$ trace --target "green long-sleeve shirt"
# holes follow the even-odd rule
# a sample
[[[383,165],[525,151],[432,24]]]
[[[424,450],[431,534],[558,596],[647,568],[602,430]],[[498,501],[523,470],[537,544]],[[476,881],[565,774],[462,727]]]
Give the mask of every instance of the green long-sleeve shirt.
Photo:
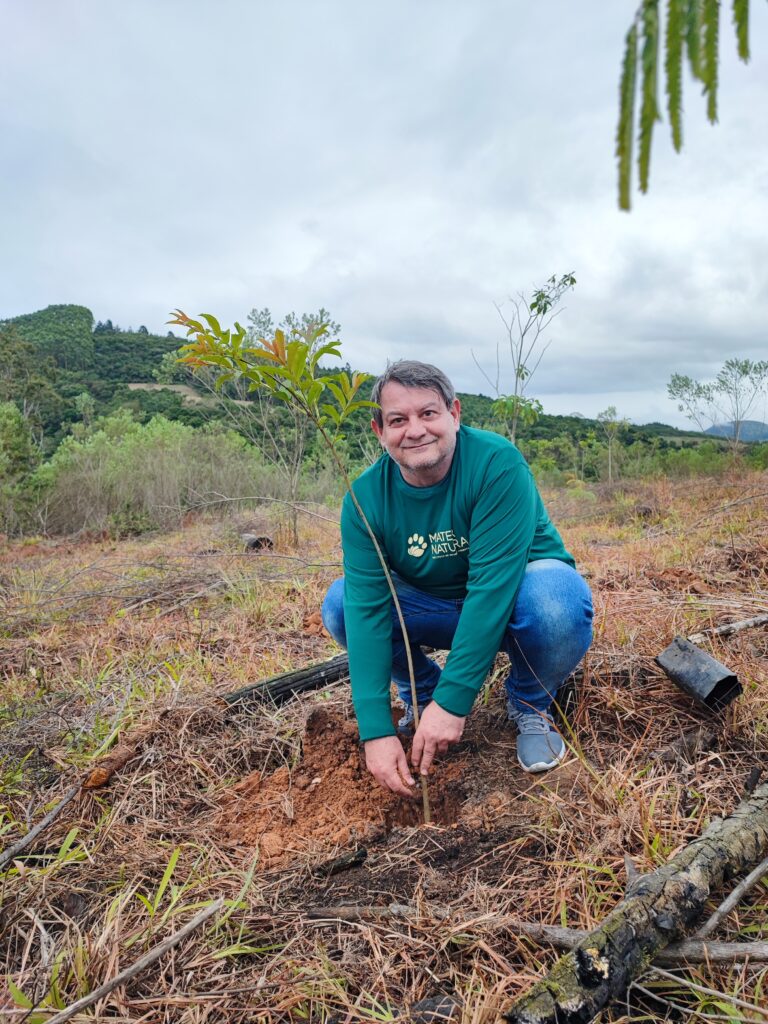
[[[385,454],[356,481],[353,490],[393,571],[413,586],[436,597],[464,600],[452,648],[433,697],[449,713],[464,717],[469,712],[498,651],[528,562],[551,557],[576,566],[547,514],[526,461],[507,439],[492,433],[461,426],[450,470],[444,479],[431,487],[415,487],[405,482],[396,463]],[[345,578],[344,607],[353,701],[362,741],[394,734],[390,710],[392,619],[391,595],[374,547],[349,494],[343,503],[341,523]]]

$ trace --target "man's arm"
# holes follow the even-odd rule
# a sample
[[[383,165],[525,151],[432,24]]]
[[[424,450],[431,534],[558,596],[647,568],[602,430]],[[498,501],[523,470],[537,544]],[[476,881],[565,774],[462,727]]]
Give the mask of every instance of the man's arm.
[[[392,723],[390,693],[392,651],[392,607],[390,590],[380,562],[370,537],[351,500],[347,496],[342,509],[342,538],[345,579],[344,608],[353,702],[361,736],[364,743],[367,768],[382,787],[411,798],[414,783],[404,750]]]
[[[342,506],[341,530],[344,561],[344,609],[353,703],[362,741],[395,735],[391,714],[390,690],[392,657],[392,604],[388,584],[372,541],[348,495]]]

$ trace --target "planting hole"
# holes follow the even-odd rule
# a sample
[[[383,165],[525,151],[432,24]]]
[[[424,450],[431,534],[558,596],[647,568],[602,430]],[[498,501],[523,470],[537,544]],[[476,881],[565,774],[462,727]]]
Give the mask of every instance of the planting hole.
[[[423,823],[420,786],[410,801],[380,788],[365,767],[355,722],[322,707],[312,712],[307,722],[300,762],[292,769],[286,765],[268,774],[252,773],[230,788],[221,799],[218,827],[222,843],[246,853],[258,849],[263,867],[282,866],[301,856],[372,841],[396,827],[413,827]],[[458,821],[464,793],[461,784],[462,764],[449,758],[439,763],[428,784],[434,824],[445,826]]]

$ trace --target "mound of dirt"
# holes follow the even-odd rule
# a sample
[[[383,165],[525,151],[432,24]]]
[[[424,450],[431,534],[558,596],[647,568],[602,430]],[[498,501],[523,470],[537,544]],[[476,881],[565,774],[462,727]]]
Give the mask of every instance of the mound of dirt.
[[[423,811],[418,793],[411,802],[380,788],[365,768],[356,724],[340,715],[321,708],[314,711],[307,722],[300,764],[292,770],[285,766],[266,776],[255,771],[230,788],[222,798],[216,828],[221,844],[244,852],[258,849],[262,867],[278,867],[305,855],[374,840],[397,826],[419,825]],[[465,794],[464,781],[467,753],[445,761],[430,780],[430,798],[434,823],[446,826],[457,820]]]

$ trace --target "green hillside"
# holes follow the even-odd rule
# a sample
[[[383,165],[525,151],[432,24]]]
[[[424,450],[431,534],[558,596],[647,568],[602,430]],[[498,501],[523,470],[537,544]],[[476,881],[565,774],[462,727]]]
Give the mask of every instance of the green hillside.
[[[52,359],[56,366],[72,371],[85,370],[92,366],[94,355],[93,314],[86,307],[74,305],[51,305],[42,310],[12,318],[3,325],[14,325],[20,337],[34,345],[42,357]]]
[[[270,409],[268,425],[249,415],[241,394],[231,391],[230,397],[241,399],[226,407],[198,385],[203,402],[183,384],[195,386],[196,380],[172,358],[185,339],[176,336],[151,334],[145,327],[126,331],[110,320],[96,322],[89,308],[77,305],[51,305],[45,309],[0,321],[0,402],[11,402],[22,412],[43,458],[50,456],[68,435],[87,430],[100,419],[125,409],[137,423],[148,423],[155,415],[196,428],[218,422],[231,428],[240,426],[245,437],[260,444],[260,430],[273,438],[290,439],[295,426],[288,410],[278,402]],[[606,436],[600,423],[579,415],[561,416],[542,414],[532,426],[521,426],[516,442],[538,475],[553,483],[602,479],[605,472]],[[699,433],[654,423],[641,426],[625,424],[616,440],[616,462],[626,474],[710,472],[727,446],[720,438],[706,439]],[[494,416],[491,397],[461,392],[462,418],[466,424],[504,433],[504,425]],[[362,468],[371,453],[367,415],[363,411],[350,422],[347,440],[351,462]],[[315,467],[323,463],[309,430],[305,459]],[[158,387],[158,380],[176,387]]]

